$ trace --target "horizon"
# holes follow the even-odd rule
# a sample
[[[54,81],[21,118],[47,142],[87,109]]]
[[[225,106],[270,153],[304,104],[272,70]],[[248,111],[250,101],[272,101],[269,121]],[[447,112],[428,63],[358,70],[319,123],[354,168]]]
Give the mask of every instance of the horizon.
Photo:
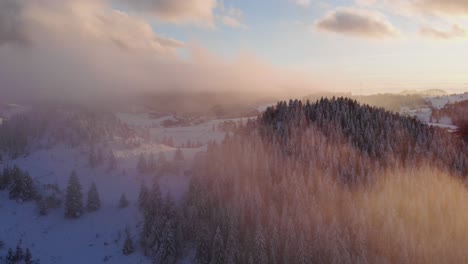
[[[13,95],[21,97],[54,96],[59,95],[86,99],[111,93],[120,96],[146,91],[246,91],[261,94],[304,95],[318,91],[350,92],[354,94],[397,93],[406,90],[442,89],[450,94],[468,92],[468,54],[465,47],[468,39],[468,4],[462,1],[421,0],[403,1],[371,0],[343,0],[325,1],[303,0],[276,0],[267,2],[254,2],[243,0],[196,0],[189,3],[178,0],[111,0],[59,1],[55,0],[31,1],[0,0],[0,90],[4,96]]]

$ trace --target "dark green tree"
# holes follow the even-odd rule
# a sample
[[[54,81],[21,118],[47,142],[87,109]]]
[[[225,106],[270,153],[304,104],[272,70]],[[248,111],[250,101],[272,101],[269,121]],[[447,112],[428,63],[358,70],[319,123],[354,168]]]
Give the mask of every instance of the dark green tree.
[[[87,209],[90,213],[99,209],[101,205],[100,202],[100,200],[97,188],[95,183],[93,182],[88,192],[87,201]]]
[[[70,218],[77,218],[81,216],[83,212],[83,201],[82,188],[77,175],[76,175],[75,171],[72,171],[68,184],[67,188],[65,204],[65,217]]]

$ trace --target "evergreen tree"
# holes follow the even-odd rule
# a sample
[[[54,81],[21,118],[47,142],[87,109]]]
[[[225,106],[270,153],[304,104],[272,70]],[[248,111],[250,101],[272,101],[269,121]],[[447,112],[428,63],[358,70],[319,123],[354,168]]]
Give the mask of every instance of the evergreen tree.
[[[125,195],[126,194],[122,194],[119,201],[119,208],[126,208],[129,204],[129,203]]]
[[[33,263],[32,256],[31,252],[30,252],[29,248],[27,248],[24,256],[24,263],[27,264],[31,264]]]
[[[149,193],[148,188],[147,188],[145,183],[142,181],[140,189],[139,197],[138,202],[139,208],[142,209],[146,207],[148,203],[148,199]]]
[[[147,163],[147,167],[148,171],[154,171],[156,168],[157,167],[154,155],[152,152],[149,156]]]
[[[255,257],[254,259],[256,264],[267,264],[268,262],[268,255],[265,238],[263,234],[263,232],[260,226],[258,226],[256,231],[255,238]]]
[[[12,249],[10,248],[9,247],[8,252],[6,258],[6,263],[9,264],[14,264],[16,262],[14,253]]]
[[[215,234],[213,241],[212,249],[211,260],[210,264],[223,264],[225,263],[224,246],[223,242],[223,238],[221,234],[220,228],[218,227]]]
[[[184,160],[184,156],[182,150],[179,148],[178,148],[175,153],[174,157],[174,161],[177,162],[183,162]]]
[[[93,182],[88,192],[87,201],[87,209],[89,212],[93,212],[99,209],[101,205],[100,202],[100,200],[97,188],[95,183]]]
[[[91,168],[95,168],[96,167],[98,162],[97,159],[94,148],[93,146],[90,150],[88,157],[88,161],[89,165]]]
[[[41,198],[37,200],[37,206],[39,211],[39,215],[43,216],[47,215],[48,211],[47,205],[45,199],[41,197]]]
[[[177,255],[176,243],[175,236],[175,231],[173,227],[172,220],[168,219],[165,223],[161,235],[160,239],[159,248],[157,252],[156,257],[159,261],[158,263],[174,263],[176,259]]]
[[[116,158],[113,152],[111,151],[110,150],[109,157],[108,170],[111,171],[115,170],[117,167],[117,163]]]
[[[11,179],[10,173],[10,169],[8,167],[4,167],[3,169],[3,173],[0,173],[0,191],[4,190],[9,186]]]
[[[15,262],[19,262],[19,261],[23,260],[24,256],[24,254],[23,250],[21,246],[21,241],[20,241],[17,246],[15,251],[14,258]]]
[[[96,160],[97,165],[101,165],[104,161],[104,157],[103,156],[102,151],[99,147],[97,155]]]
[[[142,174],[146,173],[148,169],[147,168],[147,163],[145,158],[142,153],[139,157],[137,164],[137,169],[138,173]]]
[[[82,188],[77,175],[76,175],[75,171],[72,171],[68,184],[67,188],[65,204],[65,217],[70,218],[77,218],[81,216],[83,212],[83,205]]]
[[[126,228],[125,231],[126,235],[126,239],[125,239],[122,251],[124,255],[129,255],[133,253],[134,251],[133,241],[130,235],[128,228]]]
[[[161,152],[158,157],[157,165],[160,172],[163,173],[167,170],[168,166],[167,158],[163,152]]]
[[[203,223],[199,231],[197,239],[197,249],[195,259],[195,263],[198,264],[209,264],[210,262],[210,256],[209,235],[209,229],[207,225]]]
[[[21,170],[15,165],[12,170],[9,178],[10,185],[9,186],[9,198],[13,200],[28,201],[34,198],[35,193],[35,189],[33,180],[29,173]]]

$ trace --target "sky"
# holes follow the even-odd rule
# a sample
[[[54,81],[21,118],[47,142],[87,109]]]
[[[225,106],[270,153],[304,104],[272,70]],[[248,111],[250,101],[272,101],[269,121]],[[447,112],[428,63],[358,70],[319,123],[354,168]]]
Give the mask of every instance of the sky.
[[[24,95],[52,95],[92,97],[98,94],[124,94],[131,91],[166,90],[213,91],[238,90],[259,93],[310,93],[316,91],[347,91],[358,93],[398,92],[403,90],[444,89],[450,92],[463,92],[468,90],[468,0],[255,0],[35,0],[0,0],[0,91],[5,94]]]

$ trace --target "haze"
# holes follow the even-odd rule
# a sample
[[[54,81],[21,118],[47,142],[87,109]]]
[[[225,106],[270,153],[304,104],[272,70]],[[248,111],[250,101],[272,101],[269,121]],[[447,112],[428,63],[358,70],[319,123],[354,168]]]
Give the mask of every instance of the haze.
[[[79,98],[88,98],[145,91],[246,91],[257,94],[307,94],[317,90],[342,91],[361,93],[396,92],[403,90],[444,89],[450,92],[461,92],[467,89],[468,77],[466,73],[468,55],[466,51],[468,2],[453,0],[376,1],[372,0],[340,1],[285,0],[263,1],[232,1],[198,0],[189,2],[176,0],[87,0],[81,1],[63,0],[0,0],[0,88],[3,96],[53,96]]]

